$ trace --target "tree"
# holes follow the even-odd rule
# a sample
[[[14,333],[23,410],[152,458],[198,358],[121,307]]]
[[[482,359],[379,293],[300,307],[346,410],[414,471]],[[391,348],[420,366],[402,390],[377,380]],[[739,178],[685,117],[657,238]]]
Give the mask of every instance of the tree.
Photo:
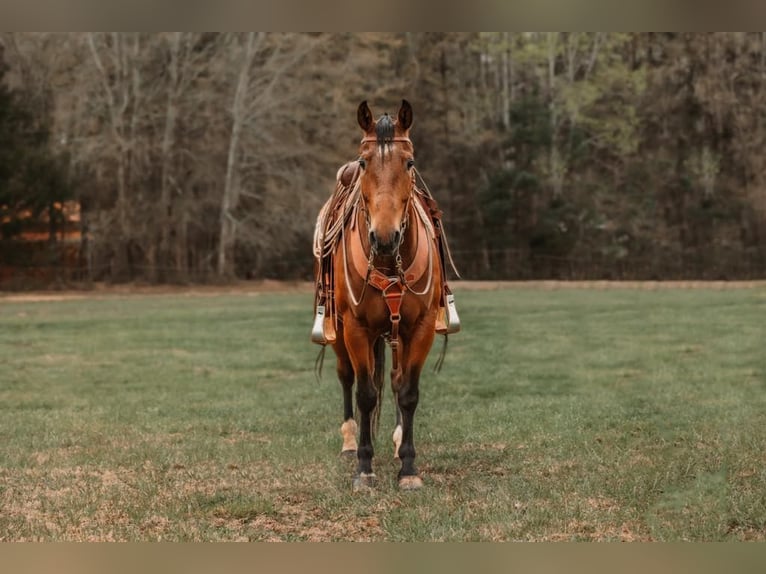
[[[366,98],[376,112],[391,111],[405,96],[415,107],[414,140],[419,170],[440,202],[458,265],[467,276],[520,277],[549,276],[660,277],[672,274],[759,274],[766,266],[766,162],[759,151],[766,143],[766,35],[761,33],[681,34],[541,33],[498,33],[230,34],[5,34],[8,85],[14,104],[6,104],[5,142],[24,133],[24,145],[5,146],[2,153],[15,155],[0,162],[3,193],[39,206],[41,222],[65,191],[64,182],[81,204],[82,252],[94,279],[168,281],[241,277],[307,277],[310,273],[313,217],[330,192],[337,167],[355,156],[359,135],[352,111]]]
[[[55,243],[57,226],[61,219],[61,203],[70,197],[70,189],[66,180],[66,168],[61,158],[54,155],[50,146],[50,115],[47,103],[50,93],[47,86],[42,87],[22,84],[19,88],[11,90],[3,79],[8,70],[4,56],[4,42],[0,41],[0,208],[3,237],[10,238],[24,231],[24,226],[36,224],[47,219],[49,227],[49,242]],[[12,48],[17,48],[11,40]],[[42,92],[34,91],[36,87]]]

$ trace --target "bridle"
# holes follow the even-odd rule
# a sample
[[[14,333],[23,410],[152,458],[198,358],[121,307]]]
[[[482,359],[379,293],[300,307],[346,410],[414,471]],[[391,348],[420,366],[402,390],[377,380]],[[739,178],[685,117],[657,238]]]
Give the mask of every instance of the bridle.
[[[409,224],[410,216],[413,205],[413,196],[417,191],[415,182],[416,177],[414,168],[412,169],[410,189],[404,209],[400,232],[401,240],[393,252],[395,267],[397,275],[388,278],[393,283],[398,278],[404,288],[418,296],[424,295],[430,291],[432,279],[432,250],[429,242],[429,250],[428,283],[422,291],[415,290],[407,281],[402,264],[402,259],[399,250]],[[362,302],[371,274],[377,271],[379,275],[384,276],[374,267],[374,261],[378,249],[370,242],[369,247],[369,255],[367,263],[367,271],[362,290],[358,300],[354,295],[346,273],[347,288],[352,301],[356,307]],[[370,211],[367,206],[367,201],[361,191],[361,175],[356,184],[358,188],[360,210],[364,214],[367,230],[371,229]],[[410,138],[398,136],[384,139],[386,143],[393,142],[399,142],[412,144]],[[378,138],[370,136],[363,137],[360,143],[378,143]],[[344,250],[344,263],[347,257]]]
[[[384,143],[392,142],[403,142],[412,144],[410,138],[401,136],[396,136],[398,137],[385,138]],[[360,141],[360,143],[378,143],[377,137],[367,136]]]
[[[396,245],[393,253],[398,271],[401,264],[401,258],[399,250],[409,224],[410,214],[412,203],[412,198],[415,191],[415,178],[413,173],[410,189],[404,209],[400,229],[401,238],[399,244]],[[360,211],[364,214],[367,231],[371,230],[371,225],[370,212],[367,205],[367,200],[361,192],[361,187],[359,191]],[[370,266],[377,253],[377,248],[374,244],[370,243]]]
[[[409,223],[409,216],[412,198],[415,188],[415,175],[413,171],[411,178],[411,186],[405,207],[400,231],[402,239]],[[360,189],[361,208],[365,216],[368,230],[371,229],[371,225],[369,213],[366,201]],[[397,136],[398,137],[385,138],[384,143],[399,142],[413,144],[409,137]],[[366,136],[360,140],[360,144],[369,143],[379,143],[378,137]],[[401,258],[398,252],[400,246],[396,245],[395,258],[397,262],[397,270],[400,270],[401,264]],[[372,261],[376,254],[376,249],[371,243],[370,248],[370,266],[372,265]],[[358,161],[362,162],[361,157]]]

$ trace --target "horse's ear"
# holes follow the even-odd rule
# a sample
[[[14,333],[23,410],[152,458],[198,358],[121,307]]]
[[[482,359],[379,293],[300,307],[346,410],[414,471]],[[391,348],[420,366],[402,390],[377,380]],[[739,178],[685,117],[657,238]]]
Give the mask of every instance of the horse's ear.
[[[412,124],[413,118],[413,112],[411,104],[405,99],[403,99],[402,104],[398,112],[398,124],[402,131],[408,130]]]
[[[360,126],[362,130],[366,133],[370,131],[374,125],[374,121],[372,113],[368,105],[366,100],[361,102],[358,108],[357,113],[357,119]]]

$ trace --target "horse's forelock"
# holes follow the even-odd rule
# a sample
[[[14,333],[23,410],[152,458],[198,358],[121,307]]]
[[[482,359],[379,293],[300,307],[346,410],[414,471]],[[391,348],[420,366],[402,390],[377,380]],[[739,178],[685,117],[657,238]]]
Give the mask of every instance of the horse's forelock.
[[[395,130],[394,123],[389,115],[386,113],[377,120],[375,128],[378,146],[383,149],[393,141]]]

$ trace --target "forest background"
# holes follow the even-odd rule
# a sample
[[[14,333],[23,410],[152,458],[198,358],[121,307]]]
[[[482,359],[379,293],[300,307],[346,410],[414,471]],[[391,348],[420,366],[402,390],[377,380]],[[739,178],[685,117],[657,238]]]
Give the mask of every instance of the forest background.
[[[332,190],[337,167],[356,157],[360,134],[354,110],[361,100],[368,100],[375,114],[396,112],[403,97],[415,107],[412,135],[418,168],[441,205],[456,264],[464,277],[476,279],[748,279],[766,277],[766,33],[255,33],[0,33],[0,285],[87,282],[181,283],[249,278],[307,279],[311,276],[314,217]]]

